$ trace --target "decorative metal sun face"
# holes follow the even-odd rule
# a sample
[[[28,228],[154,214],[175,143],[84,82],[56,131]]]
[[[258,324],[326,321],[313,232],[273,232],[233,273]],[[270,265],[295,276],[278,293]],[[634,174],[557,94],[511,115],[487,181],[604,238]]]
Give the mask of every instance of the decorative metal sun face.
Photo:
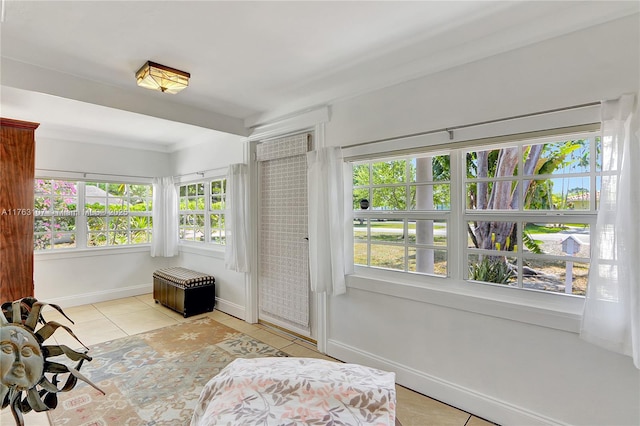
[[[2,304],[0,339],[0,399],[3,409],[10,406],[17,425],[25,425],[22,414],[31,411],[45,411],[57,407],[57,393],[71,390],[77,383],[78,378],[105,394],[78,371],[85,360],[92,361],[86,353],[78,352],[64,345],[43,345],[44,341],[50,337],[56,330],[61,328],[69,333],[81,343],[69,328],[56,322],[46,322],[41,314],[42,308],[48,304],[73,323],[64,313],[59,306],[38,301],[34,298],[26,298]],[[49,360],[48,357],[55,357],[64,355],[77,363],[75,367]],[[36,331],[38,321],[45,325]],[[63,387],[58,386],[64,380]]]
[[[32,388],[39,382],[43,375],[44,369],[44,358],[40,350],[40,346],[34,335],[28,330],[19,326],[10,325],[8,326],[3,326],[0,332],[0,383],[8,388],[13,387],[20,390],[27,390]]]

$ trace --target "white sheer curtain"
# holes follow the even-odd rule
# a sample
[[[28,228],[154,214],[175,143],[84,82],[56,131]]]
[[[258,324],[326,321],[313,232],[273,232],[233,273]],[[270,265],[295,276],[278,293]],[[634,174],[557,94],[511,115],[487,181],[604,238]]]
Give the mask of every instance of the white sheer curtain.
[[[337,147],[326,147],[307,153],[308,177],[308,225],[310,243],[309,248],[309,260],[311,287],[314,292],[337,295],[346,293],[345,274],[349,272],[346,268],[345,255],[344,200],[343,159],[341,149]]]
[[[232,164],[229,167],[226,179],[226,201],[225,224],[225,238],[226,242],[225,251],[225,268],[239,272],[249,272],[247,237],[247,223],[246,194],[248,175],[248,170],[246,164]]]
[[[152,212],[153,222],[153,232],[151,244],[151,257],[171,257],[178,254],[178,208],[177,193],[174,182],[173,177],[153,178],[153,208]]]
[[[637,113],[633,114],[635,95],[624,95],[618,100],[604,102],[602,108],[603,133],[602,138],[602,177],[598,215],[595,232],[592,236],[592,258],[580,335],[585,340],[610,350],[633,357],[635,366],[640,369],[640,151]]]

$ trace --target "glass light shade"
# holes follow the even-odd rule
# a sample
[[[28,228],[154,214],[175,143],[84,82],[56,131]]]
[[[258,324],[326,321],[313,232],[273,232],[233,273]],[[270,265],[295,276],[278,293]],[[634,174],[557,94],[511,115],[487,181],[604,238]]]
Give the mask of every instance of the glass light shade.
[[[154,90],[158,90],[167,93],[175,94],[188,86],[190,75],[189,73],[165,66],[154,62],[148,61],[137,71],[136,76],[137,84],[142,87]]]

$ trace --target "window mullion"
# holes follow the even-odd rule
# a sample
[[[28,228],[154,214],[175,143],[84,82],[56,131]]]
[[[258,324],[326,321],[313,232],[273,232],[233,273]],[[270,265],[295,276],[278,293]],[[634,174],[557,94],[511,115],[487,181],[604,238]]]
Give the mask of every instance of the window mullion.
[[[211,203],[211,187],[212,181],[211,180],[207,181],[202,182],[205,186],[205,195],[204,218],[204,223],[205,243],[211,243],[211,213],[210,209]]]
[[[463,150],[458,149],[450,151],[450,174],[451,178],[450,187],[450,200],[451,206],[450,210],[451,214],[447,226],[448,240],[449,244],[448,251],[448,268],[450,277],[456,280],[462,280],[464,276],[463,266],[466,262],[466,227],[464,214],[465,200],[465,193],[464,182],[466,175],[465,168],[463,164],[465,154]]]
[[[76,247],[80,249],[87,248],[87,212],[85,206],[85,181],[81,181],[77,183],[76,195],[77,193],[77,202],[76,231]]]

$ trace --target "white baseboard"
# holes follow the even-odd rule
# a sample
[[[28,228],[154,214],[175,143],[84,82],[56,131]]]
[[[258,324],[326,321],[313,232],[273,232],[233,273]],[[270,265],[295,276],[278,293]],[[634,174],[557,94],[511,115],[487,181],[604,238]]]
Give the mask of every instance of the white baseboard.
[[[216,302],[215,309],[241,319],[245,320],[245,307],[229,301],[216,297]]]
[[[543,426],[568,424],[542,415],[512,404],[447,381],[393,361],[359,349],[334,340],[328,340],[327,354],[343,361],[357,363],[396,373],[396,383],[478,416],[502,425],[538,425]]]
[[[152,293],[153,290],[152,283],[148,283],[139,285],[93,292],[43,300],[41,301],[59,305],[63,308],[67,308],[75,306],[97,303],[117,299]],[[37,293],[35,298],[38,298]]]

